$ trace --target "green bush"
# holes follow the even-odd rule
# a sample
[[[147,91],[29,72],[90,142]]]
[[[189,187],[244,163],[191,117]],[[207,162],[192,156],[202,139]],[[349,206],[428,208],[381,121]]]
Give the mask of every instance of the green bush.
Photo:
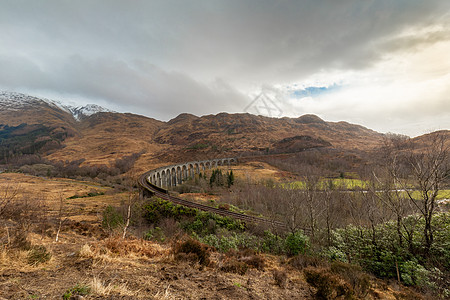
[[[184,206],[174,204],[171,202],[157,198],[152,201],[147,203],[143,207],[144,217],[148,222],[152,224],[156,224],[163,218],[172,218],[178,221],[185,217],[191,217],[197,215],[197,210],[192,208],[188,208]]]
[[[122,216],[115,207],[111,206],[107,206],[103,213],[103,215],[102,226],[107,229],[111,231],[124,225],[124,221]]]
[[[182,225],[183,229],[189,232],[194,232],[199,235],[216,234],[217,230],[221,228],[231,231],[245,231],[245,224],[239,221],[232,218],[218,215],[208,212],[204,212],[198,211],[195,216],[194,220],[186,222]]]
[[[331,260],[344,261],[360,265],[364,270],[382,278],[397,278],[397,268],[401,279],[404,284],[418,287],[439,295],[444,295],[449,282],[450,274],[448,270],[450,270],[450,213],[438,213],[433,216],[432,226],[434,234],[434,239],[430,251],[425,251],[424,244],[424,220],[413,215],[403,218],[400,232],[402,239],[400,244],[399,234],[396,222],[391,221],[380,224],[370,229],[360,226],[350,225],[344,228],[333,230],[332,235],[332,244],[321,252]]]
[[[413,260],[412,260],[401,263],[399,268],[401,279],[406,285],[415,286],[419,286],[424,287],[430,284],[429,281],[429,271],[425,269],[422,265]]]
[[[89,286],[77,284],[77,285],[67,290],[66,291],[63,295],[62,298],[66,300],[72,299],[73,296],[84,296],[89,294],[91,289],[90,288]]]
[[[321,251],[321,255],[322,255],[327,258],[331,261],[337,261],[346,262],[347,260],[347,258],[344,252],[341,250],[333,246],[329,246],[331,247],[326,248]]]
[[[285,248],[286,254],[290,256],[294,256],[299,254],[302,253],[303,255],[308,248],[309,246],[309,238],[303,233],[304,232],[300,230],[293,233],[291,233],[286,237],[285,242]]]
[[[163,231],[160,227],[156,227],[152,229],[151,229],[144,234],[144,239],[147,240],[151,240],[155,241],[164,242],[166,239],[165,235]]]
[[[221,252],[227,252],[231,249],[237,250],[242,249],[250,249],[259,250],[260,246],[260,242],[257,237],[254,236],[245,232],[243,233],[230,232],[227,230],[222,230],[216,234],[210,234],[202,237],[195,235],[200,241],[211,246],[215,248]]]
[[[284,253],[284,240],[279,236],[274,234],[269,230],[265,230],[264,233],[263,239],[261,245],[260,250],[267,253],[280,254]]]

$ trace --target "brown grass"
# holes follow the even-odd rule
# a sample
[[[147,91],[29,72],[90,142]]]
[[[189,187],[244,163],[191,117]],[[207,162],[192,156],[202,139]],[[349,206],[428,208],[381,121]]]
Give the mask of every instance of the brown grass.
[[[164,248],[160,245],[153,242],[140,239],[123,239],[117,235],[98,242],[84,245],[80,248],[79,255],[81,257],[88,257],[97,259],[99,258],[103,260],[105,259],[131,257],[140,257],[151,258],[168,254],[168,250]]]
[[[286,271],[277,269],[276,269],[272,272],[276,285],[277,285],[282,288],[285,288],[286,286],[287,281],[288,277]]]
[[[139,291],[134,291],[130,290],[126,283],[115,283],[111,282],[107,283],[96,276],[94,276],[91,281],[86,284],[90,287],[90,291],[93,295],[102,296],[113,296],[111,295],[120,296],[139,296]]]
[[[331,273],[328,269],[320,268],[308,267],[303,270],[304,275],[307,282],[316,288],[316,296],[322,299],[336,299],[340,297],[344,299],[354,299],[354,292],[352,288],[349,283],[344,280],[337,275]]]
[[[180,260],[187,260],[197,262],[201,265],[206,266],[210,265],[211,261],[210,260],[211,247],[205,244],[203,244],[198,241],[191,238],[188,238],[183,241],[176,242],[173,247],[173,252],[175,256],[175,259]]]

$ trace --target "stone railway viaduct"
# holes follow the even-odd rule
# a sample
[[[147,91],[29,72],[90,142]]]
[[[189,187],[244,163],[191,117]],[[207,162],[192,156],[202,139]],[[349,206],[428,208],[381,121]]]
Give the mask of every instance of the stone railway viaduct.
[[[193,178],[196,174],[203,173],[207,170],[219,167],[220,166],[228,166],[237,164],[237,158],[222,158],[220,159],[205,160],[199,161],[195,161],[166,166],[151,170],[148,174],[147,180],[151,183],[157,186],[162,188],[166,188],[176,186],[180,184],[184,181],[189,178]]]

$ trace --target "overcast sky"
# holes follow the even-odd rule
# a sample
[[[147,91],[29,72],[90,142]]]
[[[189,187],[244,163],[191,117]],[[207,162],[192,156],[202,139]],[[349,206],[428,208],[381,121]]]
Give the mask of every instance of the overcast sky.
[[[413,136],[439,129],[450,129],[450,0],[305,0],[289,1],[237,0],[173,1],[53,0],[0,0],[0,89],[20,92],[78,104],[95,103],[122,112],[133,112],[166,121],[184,112],[200,115],[222,112],[247,112],[294,117],[313,112],[327,121],[343,120],[363,125],[378,131],[403,133]]]

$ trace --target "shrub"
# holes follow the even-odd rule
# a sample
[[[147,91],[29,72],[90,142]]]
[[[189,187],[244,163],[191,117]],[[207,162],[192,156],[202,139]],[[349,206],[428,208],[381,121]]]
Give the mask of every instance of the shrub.
[[[27,263],[31,265],[38,265],[38,264],[46,262],[50,260],[52,255],[51,254],[46,248],[45,246],[41,245],[37,246],[33,246],[29,252],[27,256]]]
[[[228,210],[226,211],[230,210],[230,205],[227,203],[223,203],[225,204],[219,204],[218,208],[224,210]]]
[[[341,262],[333,262],[330,268],[333,273],[338,275],[343,278],[351,285],[353,289],[360,297],[365,298],[369,291],[371,287],[370,277],[362,271],[359,266],[349,264]]]
[[[245,232],[243,233],[230,232],[227,230],[222,230],[216,234],[210,234],[203,237],[199,237],[195,234],[200,241],[214,247],[221,252],[227,252],[232,249],[236,250],[249,248],[258,249],[259,245],[259,241],[258,238]]]
[[[245,231],[245,224],[241,222],[230,217],[226,217],[218,215],[208,212],[200,212],[200,211],[196,213],[194,220],[184,223],[182,227],[187,231],[193,232],[200,235],[215,234],[218,228],[223,228],[227,230],[233,231]]]
[[[227,257],[234,258],[238,260],[240,262],[242,262],[246,264],[250,267],[256,268],[257,269],[263,271],[265,267],[265,261],[263,257],[257,254],[255,250],[247,248],[237,251],[233,249],[232,249],[227,253]]]
[[[294,256],[299,254],[300,253],[304,254],[307,249],[309,246],[309,238],[305,235],[304,235],[303,231],[300,230],[293,233],[291,233],[287,236],[285,240],[285,244],[286,254],[290,256]]]
[[[276,284],[277,285],[282,288],[285,288],[287,280],[287,275],[285,271],[281,270],[274,270],[272,274]]]
[[[158,223],[162,218],[171,218],[178,221],[183,217],[191,217],[197,215],[197,210],[195,209],[189,208],[179,205],[174,204],[169,201],[164,200],[158,198],[148,203],[143,206],[144,217],[149,223],[154,224]]]
[[[196,240],[192,239],[185,240],[186,241],[176,244],[174,248],[174,254],[177,259],[181,259],[186,258],[198,262],[202,265],[207,266],[210,264],[210,249],[207,245],[203,244]],[[183,254],[188,254],[186,255]]]
[[[122,216],[117,210],[117,209],[112,206],[109,206],[104,210],[103,215],[102,226],[107,229],[111,231],[115,229],[124,225],[124,221]]]
[[[347,258],[344,252],[337,248],[332,246],[322,250],[321,253],[322,255],[326,257],[331,261],[340,261],[344,262],[347,261]]]
[[[263,242],[262,240],[261,249],[262,251],[275,254],[279,254],[283,253],[284,244],[283,243],[283,239],[279,236],[274,234],[269,230],[265,230],[264,233]]]
[[[400,275],[403,282],[407,285],[415,285],[425,287],[430,284],[429,281],[429,271],[415,261],[410,260],[403,263],[399,266],[400,271]]]
[[[331,273],[328,269],[308,267],[303,271],[306,281],[311,285],[317,289],[316,296],[321,299],[335,299],[339,297],[343,297],[345,299],[354,299],[353,293],[354,294],[353,290],[349,284],[340,278],[336,275]]]
[[[62,298],[66,300],[72,299],[72,297],[77,296],[84,296],[89,294],[90,292],[90,288],[89,286],[77,284],[77,285],[67,290],[66,291],[63,295]]]
[[[303,269],[311,266],[314,267],[323,267],[327,266],[327,262],[318,257],[309,255],[301,254],[298,255],[290,259],[288,263],[299,270],[303,270]]]
[[[230,273],[235,273],[241,275],[245,275],[248,269],[248,265],[246,263],[242,262],[239,261],[234,258],[229,258],[224,264],[221,268],[221,272],[222,271]]]
[[[162,229],[160,227],[156,227],[153,229],[151,229],[145,233],[144,238],[146,240],[151,240],[160,242],[164,242],[166,238],[164,233]]]
[[[241,257],[240,260],[240,261],[244,262],[248,265],[259,270],[263,271],[265,267],[265,262],[264,258],[256,254],[253,254],[253,255]]]

